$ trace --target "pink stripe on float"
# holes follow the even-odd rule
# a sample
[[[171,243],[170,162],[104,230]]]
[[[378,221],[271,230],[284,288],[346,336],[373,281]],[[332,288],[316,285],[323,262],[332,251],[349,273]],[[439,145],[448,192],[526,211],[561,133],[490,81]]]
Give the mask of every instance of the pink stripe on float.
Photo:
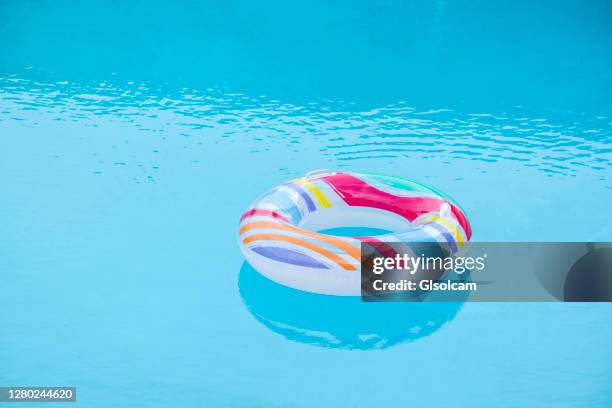
[[[267,216],[281,220],[291,224],[291,223],[288,219],[281,215],[275,212],[270,210],[258,209],[252,209],[244,213],[240,220],[240,222],[249,217],[256,216]]]
[[[427,197],[404,197],[391,194],[378,189],[368,184],[362,180],[356,177],[346,173],[337,173],[321,178],[328,183],[349,206],[362,206],[375,208],[392,212],[412,221],[421,215],[431,212],[439,211],[441,205],[446,201],[439,198]],[[471,236],[471,228],[465,216],[458,207],[449,202],[453,214],[466,233],[468,240]]]

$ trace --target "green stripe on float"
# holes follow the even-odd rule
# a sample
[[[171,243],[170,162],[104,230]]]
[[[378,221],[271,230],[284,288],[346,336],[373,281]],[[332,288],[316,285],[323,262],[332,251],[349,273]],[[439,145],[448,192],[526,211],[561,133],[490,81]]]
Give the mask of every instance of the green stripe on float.
[[[450,196],[430,186],[413,181],[397,177],[385,175],[362,173],[353,173],[354,175],[367,181],[367,179],[371,179],[399,190],[416,193],[432,193],[443,199],[447,200],[455,205],[465,213],[462,207]]]

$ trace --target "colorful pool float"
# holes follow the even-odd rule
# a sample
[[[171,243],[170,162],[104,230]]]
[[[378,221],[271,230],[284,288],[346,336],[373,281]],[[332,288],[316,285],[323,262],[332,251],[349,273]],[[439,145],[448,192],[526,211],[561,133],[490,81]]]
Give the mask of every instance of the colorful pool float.
[[[271,189],[253,203],[241,217],[239,232],[239,246],[247,261],[261,274],[278,283],[297,289],[314,293],[349,296],[360,296],[361,280],[360,272],[361,258],[360,248],[362,242],[376,243],[395,242],[436,242],[445,244],[452,253],[459,251],[471,237],[471,228],[464,211],[450,197],[428,186],[401,178],[381,175],[318,170]],[[352,237],[335,236],[317,232],[323,230],[344,227],[358,227],[382,229],[391,232],[383,235]]]

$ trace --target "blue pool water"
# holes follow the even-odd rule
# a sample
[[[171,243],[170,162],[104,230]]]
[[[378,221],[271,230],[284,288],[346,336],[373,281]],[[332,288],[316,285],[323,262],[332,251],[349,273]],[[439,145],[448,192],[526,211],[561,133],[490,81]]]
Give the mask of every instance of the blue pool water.
[[[265,189],[313,169],[323,168],[394,174],[431,184],[455,197],[468,212],[477,241],[612,241],[612,8],[607,1],[482,1],[196,2],[28,2],[7,0],[0,3],[0,202],[0,385],[73,385],[78,387],[78,407],[155,407],[220,406],[241,407],[424,406],[612,406],[612,307],[608,304],[370,304],[291,291],[263,279],[243,261],[236,243],[236,227],[242,211]]]

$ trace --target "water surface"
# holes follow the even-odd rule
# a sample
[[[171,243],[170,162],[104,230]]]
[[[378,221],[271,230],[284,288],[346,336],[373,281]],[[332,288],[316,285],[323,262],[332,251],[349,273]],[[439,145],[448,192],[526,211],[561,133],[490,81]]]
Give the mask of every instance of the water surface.
[[[3,289],[0,298],[0,384],[5,385],[75,385],[82,406],[351,406],[394,405],[609,406],[612,368],[610,311],[608,304],[459,304],[452,306],[359,304],[295,292],[263,280],[243,262],[235,240],[239,214],[265,189],[316,168],[385,173],[420,180],[452,195],[465,207],[478,241],[610,241],[612,189],[611,13],[608,2],[392,2],[215,2],[133,2],[120,4],[4,1],[0,9],[0,139],[0,267]],[[363,328],[365,307],[380,307],[390,321]]]

